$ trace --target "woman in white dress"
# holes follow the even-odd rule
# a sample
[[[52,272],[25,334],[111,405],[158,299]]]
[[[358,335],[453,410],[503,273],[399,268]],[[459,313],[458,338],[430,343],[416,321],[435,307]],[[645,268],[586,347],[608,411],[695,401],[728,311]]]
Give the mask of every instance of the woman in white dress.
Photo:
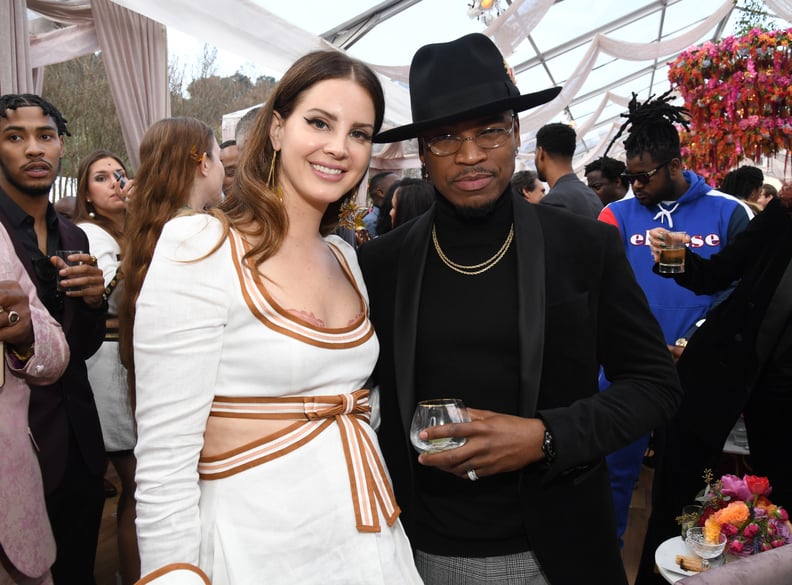
[[[286,73],[256,119],[237,170],[236,181],[220,212],[179,217],[165,224],[138,295],[127,279],[127,294],[136,305],[134,340],[138,434],[138,522],[143,582],[251,585],[370,584],[420,584],[374,431],[369,425],[368,379],[378,356],[378,342],[368,318],[367,296],[353,248],[332,233],[343,200],[355,194],[369,164],[372,138],[380,129],[384,111],[383,91],[370,68],[338,51],[323,51],[302,57]],[[135,207],[145,204],[138,189]],[[130,265],[127,276],[143,267]]]
[[[107,329],[104,343],[94,355],[86,361],[88,376],[94,395],[101,424],[105,450],[119,477],[121,486],[117,508],[117,538],[122,581],[124,585],[132,585],[139,577],[139,562],[135,526],[135,460],[133,451],[136,439],[134,422],[127,385],[126,372],[120,360],[118,344],[118,308],[123,280],[120,268],[122,253],[121,244],[126,218],[126,201],[135,182],[127,179],[126,167],[118,156],[107,150],[96,150],[83,159],[78,170],[78,182],[73,220],[87,234],[91,253],[97,258],[97,265],[103,273],[108,306]]]

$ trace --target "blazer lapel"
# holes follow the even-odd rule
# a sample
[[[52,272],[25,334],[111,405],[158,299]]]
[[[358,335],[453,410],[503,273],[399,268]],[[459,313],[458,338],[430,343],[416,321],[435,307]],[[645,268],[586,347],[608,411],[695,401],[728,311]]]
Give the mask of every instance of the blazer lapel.
[[[518,332],[520,347],[520,386],[521,390],[519,409],[519,415],[526,417],[535,416],[542,372],[543,355],[545,331],[546,297],[546,272],[543,228],[532,205],[520,197],[514,194],[514,206],[515,240],[517,256]]]
[[[405,235],[403,248],[400,256],[396,283],[394,319],[394,363],[398,365],[395,372],[397,393],[402,421],[407,436],[408,436],[415,405],[415,360],[417,325],[421,290],[431,229],[434,218],[434,207],[419,218]]]

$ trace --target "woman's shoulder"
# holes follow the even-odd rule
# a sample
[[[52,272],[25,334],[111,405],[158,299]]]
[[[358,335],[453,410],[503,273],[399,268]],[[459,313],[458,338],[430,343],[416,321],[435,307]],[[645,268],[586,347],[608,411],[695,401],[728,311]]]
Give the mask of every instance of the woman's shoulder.
[[[103,227],[99,225],[89,222],[82,222],[76,224],[85,234],[88,238],[91,252],[95,254],[102,249],[106,249],[115,250],[117,254],[120,250],[120,245],[114,236]]]
[[[112,238],[113,236],[103,227],[97,224],[90,222],[87,221],[74,224],[90,237],[105,237]]]
[[[333,245],[337,248],[347,257],[355,257],[355,251],[354,247],[341,237],[335,234],[331,234],[324,237],[325,242]]]
[[[163,227],[158,243],[158,248],[170,250],[173,256],[180,260],[197,258],[208,254],[221,247],[226,237],[226,230],[224,224],[217,218],[205,212],[179,215],[169,220]]]

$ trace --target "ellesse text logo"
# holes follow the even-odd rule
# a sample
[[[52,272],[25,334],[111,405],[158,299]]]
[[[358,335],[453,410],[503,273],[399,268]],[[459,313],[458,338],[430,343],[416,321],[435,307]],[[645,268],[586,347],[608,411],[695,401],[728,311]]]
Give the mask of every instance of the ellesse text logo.
[[[705,246],[716,247],[721,244],[721,239],[718,234],[712,233],[713,234],[701,235],[691,235],[691,240],[689,246],[692,248],[701,248]],[[629,239],[630,244],[634,246],[648,246],[648,229],[646,232],[639,234],[633,234]]]

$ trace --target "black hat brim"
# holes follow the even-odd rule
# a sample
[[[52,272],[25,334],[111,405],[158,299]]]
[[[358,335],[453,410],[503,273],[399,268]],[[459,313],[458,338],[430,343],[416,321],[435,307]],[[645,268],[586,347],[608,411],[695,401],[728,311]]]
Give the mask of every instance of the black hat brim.
[[[512,96],[491,102],[472,108],[435,118],[401,126],[381,132],[374,137],[373,143],[391,143],[414,138],[424,131],[444,124],[451,123],[464,119],[474,118],[511,110],[515,112],[521,112],[546,103],[554,99],[561,91],[562,87],[553,87],[541,91],[517,96]]]

